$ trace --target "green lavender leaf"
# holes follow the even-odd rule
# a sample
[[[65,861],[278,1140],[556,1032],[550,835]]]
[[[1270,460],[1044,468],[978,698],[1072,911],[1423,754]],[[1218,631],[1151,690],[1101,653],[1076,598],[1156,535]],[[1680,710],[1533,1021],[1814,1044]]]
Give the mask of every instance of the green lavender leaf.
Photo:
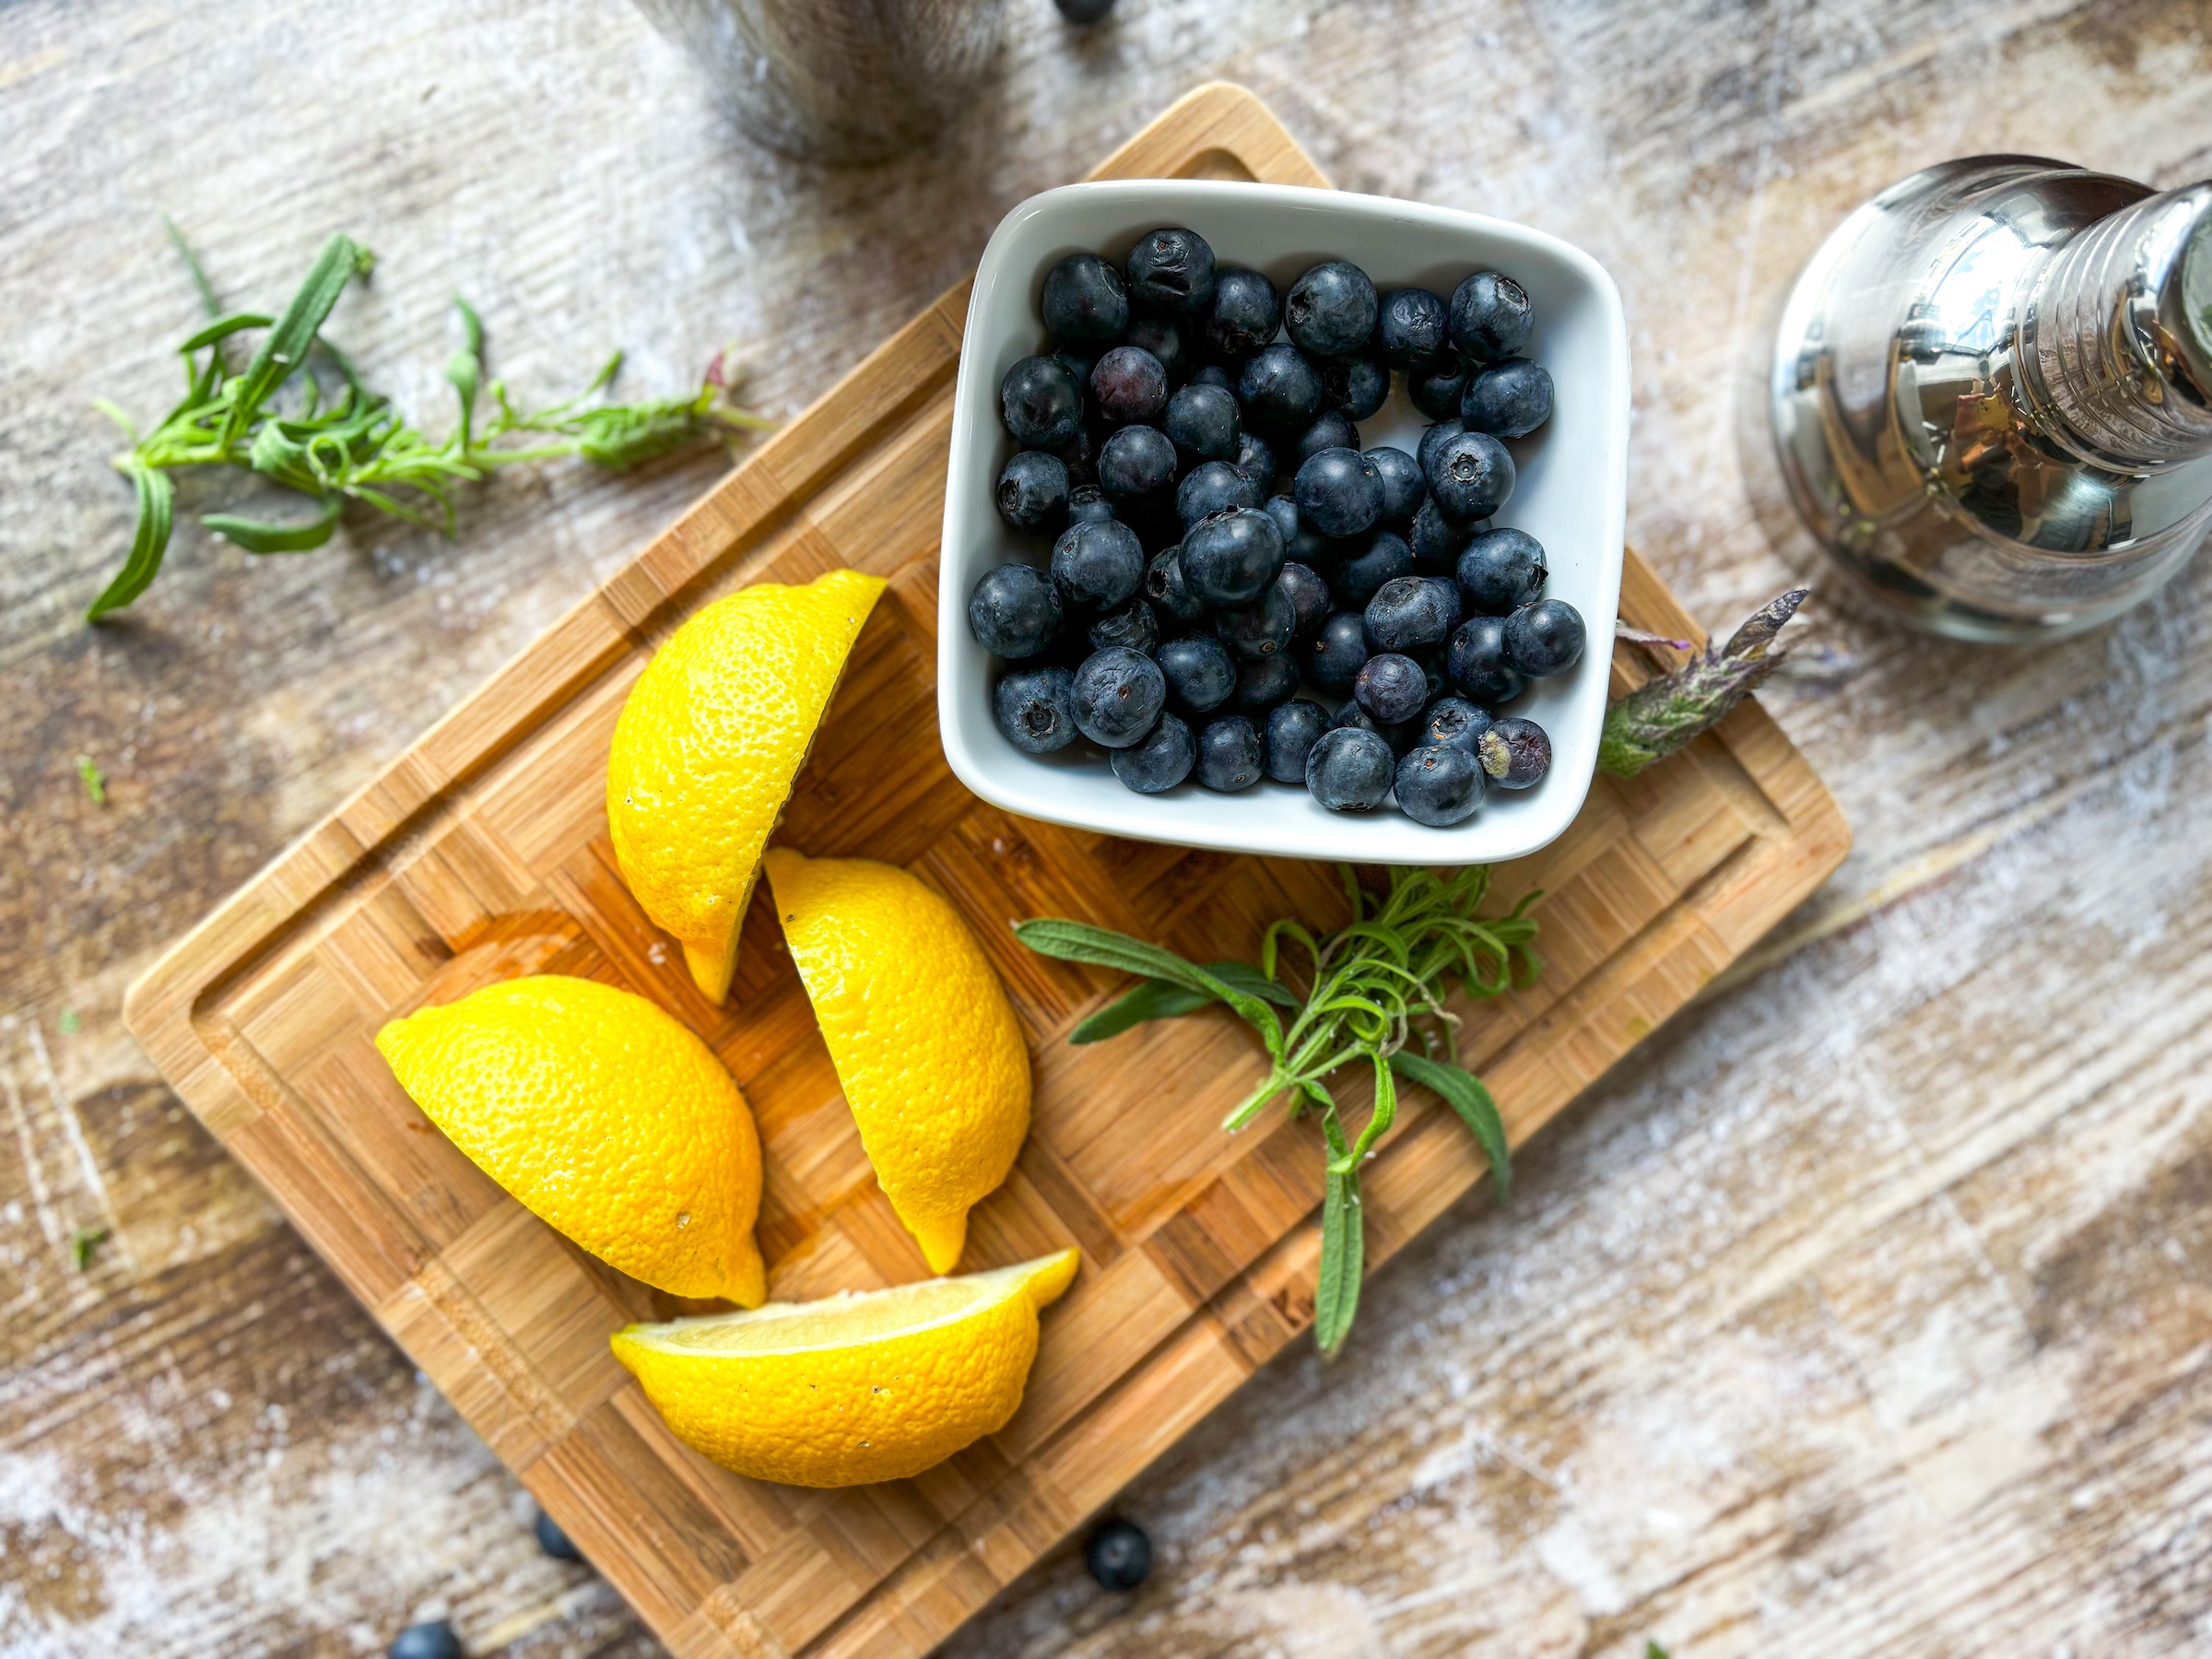
[[[225,443],[240,433],[268,398],[301,366],[323,324],[350,280],[373,267],[373,255],[341,232],[328,237],[308,276],[250,362],[229,407],[220,435]]]
[[[81,1272],[87,1270],[98,1247],[108,1240],[111,1235],[108,1228],[103,1227],[96,1229],[76,1229],[71,1236],[71,1249],[75,1267]]]
[[[1049,957],[1111,968],[1148,978],[1157,979],[1228,1005],[1261,1032],[1272,1055],[1280,1052],[1281,1024],[1265,1002],[1231,985],[1175,953],[1119,933],[1067,919],[1045,918],[1028,920],[1014,926],[1017,937],[1025,945]]]
[[[88,608],[87,621],[94,621],[131,603],[146,589],[160,568],[171,535],[174,488],[166,474],[147,465],[134,465],[129,471],[136,495],[137,516],[132,547],[123,569]]]
[[[1325,1178],[1322,1231],[1322,1247],[1316,1292],[1314,1332],[1316,1343],[1325,1356],[1337,1352],[1354,1323],[1360,1292],[1364,1261],[1363,1222],[1358,1172],[1341,1174],[1331,1171]]]
[[[1149,1020],[1183,1017],[1217,1003],[1217,998],[1156,979],[1146,979],[1119,999],[1089,1016],[1070,1032],[1070,1043],[1084,1044],[1105,1040]],[[1245,963],[1228,961],[1206,964],[1206,971],[1244,993],[1294,1010],[1300,1005],[1297,995]]]
[[[171,218],[164,213],[162,222],[166,235],[185,266],[206,312],[211,318],[220,317],[221,310],[216,293],[200,262]]]
[[[467,301],[456,294],[453,301],[463,321],[465,343],[449,357],[444,371],[445,379],[454,387],[460,406],[460,445],[465,452],[473,439],[476,406],[483,370],[483,330],[480,318]]]
[[[1490,1166],[1497,1199],[1502,1204],[1511,1190],[1511,1154],[1501,1117],[1490,1092],[1477,1077],[1456,1065],[1441,1063],[1406,1050],[1391,1056],[1391,1066],[1409,1081],[1427,1088],[1442,1099],[1464,1121],[1476,1138]]]
[[[221,318],[187,338],[178,349],[181,354],[188,357],[235,334],[252,329],[269,327],[274,320],[265,314],[241,312]]]
[[[266,555],[309,551],[326,545],[340,520],[344,504],[342,498],[331,497],[324,501],[314,518],[297,524],[271,524],[222,513],[202,515],[201,525],[253,554]]]

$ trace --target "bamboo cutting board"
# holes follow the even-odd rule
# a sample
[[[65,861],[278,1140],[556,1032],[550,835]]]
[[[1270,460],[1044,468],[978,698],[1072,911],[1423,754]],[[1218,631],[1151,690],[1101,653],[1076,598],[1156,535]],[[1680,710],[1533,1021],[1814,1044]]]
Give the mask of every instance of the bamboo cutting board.
[[[1289,912],[1334,925],[1344,903],[1329,869],[1114,841],[1008,818],[955,782],[934,738],[935,565],[965,284],[925,311],[344,806],[171,950],[128,997],[129,1026],[191,1106],[677,1655],[915,1655],[928,1649],[1105,1501],[1311,1322],[1322,1162],[1311,1124],[1265,1124],[1232,1139],[1215,1125],[1255,1076],[1258,1050],[1240,1024],[1207,1014],[1077,1050],[1065,1033],[1120,986],[1109,976],[1030,956],[1006,924],[1035,913],[1088,917],[1204,959],[1252,952],[1267,920]],[[569,1246],[482,1176],[415,1110],[370,1045],[385,1019],[516,973],[562,971],[638,989],[688,1020],[726,1060],[759,1115],[768,1173],[759,1235],[781,1298],[920,1278],[926,1269],[876,1185],[769,906],[754,905],[727,1008],[700,999],[672,943],[644,922],[614,870],[601,797],[613,719],[653,646],[700,605],[754,580],[804,581],[842,564],[888,576],[779,835],[812,855],[865,854],[906,865],[958,903],[1002,972],[1032,1043],[1035,1125],[1013,1176],[972,1218],[967,1270],[1079,1244],[1084,1271],[1053,1311],[1023,1407],[1006,1430],[914,1481],[825,1494],[752,1483],[715,1468],[673,1441],[606,1346],[619,1324],[678,1307]],[[1520,1143],[1818,887],[1848,850],[1849,830],[1818,778],[1755,704],[1710,736],[1630,785],[1600,781],[1565,839],[1498,874],[1500,902],[1539,887],[1545,976],[1533,991],[1468,1010],[1462,1056],[1488,1079]],[[1183,99],[1097,171],[1100,177],[1204,176],[1327,183],[1251,93],[1212,85]],[[1424,1097],[1412,1100],[1365,1178],[1370,1265],[1380,1265],[1484,1172],[1463,1126]],[[1695,629],[1632,553],[1623,582],[1623,616],[1670,637]],[[1617,694],[1649,671],[1626,647],[1615,655]]]

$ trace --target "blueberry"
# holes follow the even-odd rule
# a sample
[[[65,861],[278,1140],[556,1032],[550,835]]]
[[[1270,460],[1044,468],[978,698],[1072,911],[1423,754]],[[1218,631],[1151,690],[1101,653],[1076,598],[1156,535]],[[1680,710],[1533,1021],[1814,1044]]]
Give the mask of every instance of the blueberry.
[[[998,728],[1017,747],[1033,755],[1054,751],[1072,742],[1077,735],[1072,694],[1074,674],[1064,665],[1016,669],[1004,676],[994,689],[993,711]]]
[[[1055,6],[1066,21],[1080,27],[1093,26],[1102,21],[1112,10],[1116,0],[1054,0]]]
[[[1339,537],[1356,535],[1371,528],[1380,520],[1383,490],[1380,475],[1373,463],[1350,447],[1324,450],[1305,461],[1298,470],[1292,491],[1301,522],[1323,534]]]
[[[1481,432],[1465,431],[1437,445],[1424,469],[1432,498],[1445,517],[1465,525],[1487,519],[1510,498],[1517,476],[1512,455],[1498,440]]]
[[[1321,688],[1339,695],[1349,691],[1369,657],[1363,618],[1359,613],[1347,611],[1328,617],[1304,653],[1308,676]]]
[[[1455,411],[1450,418],[1439,419],[1425,429],[1417,445],[1416,460],[1423,474],[1425,487],[1428,473],[1432,458],[1441,445],[1461,435],[1466,429]]]
[[[1469,700],[1490,709],[1513,698],[1525,687],[1525,677],[1506,660],[1503,641],[1503,619],[1477,615],[1464,621],[1452,636],[1447,648],[1446,665],[1448,676]]]
[[[1433,420],[1456,419],[1470,371],[1454,357],[1448,355],[1427,367],[1408,372],[1407,394],[1416,408]]]
[[[1189,384],[1212,386],[1230,393],[1234,397],[1238,378],[1230,369],[1219,363],[1207,363],[1195,370],[1189,378]]]
[[[1293,639],[1300,641],[1310,638],[1325,619],[1330,611],[1331,594],[1327,582],[1312,568],[1301,563],[1287,560],[1277,577],[1277,585],[1288,595],[1294,609]]]
[[[1372,731],[1352,726],[1328,730],[1313,742],[1307,757],[1304,777],[1309,792],[1324,807],[1335,811],[1369,811],[1381,805],[1394,784],[1395,762],[1387,741]]]
[[[1414,719],[1429,700],[1427,678],[1419,665],[1409,657],[1394,652],[1371,654],[1354,680],[1353,696],[1359,708],[1380,725],[1399,724]]]
[[[1255,719],[1289,700],[1300,687],[1300,674],[1294,655],[1287,650],[1277,654],[1243,661],[1239,665],[1238,678],[1233,699],[1236,710]]]
[[[1148,1574],[1152,1562],[1151,1547],[1144,1531],[1125,1520],[1111,1518],[1100,1523],[1087,1541],[1084,1551],[1087,1569],[1100,1586],[1110,1591],[1131,1591],[1141,1585]]]
[[[542,1553],[552,1559],[571,1562],[583,1561],[582,1553],[563,1529],[542,1507],[536,1511],[534,1524],[534,1535]]]
[[[1394,757],[1402,757],[1419,745],[1421,728],[1418,718],[1397,723],[1379,723],[1361,709],[1356,700],[1347,700],[1331,721],[1331,729],[1359,729],[1377,735],[1384,740]]]
[[[1460,696],[1451,695],[1436,699],[1423,714],[1421,742],[1426,745],[1460,749],[1476,754],[1477,738],[1493,724],[1490,714]]]
[[[1076,486],[1069,493],[1067,512],[1070,524],[1112,521],[1115,516],[1113,505],[1096,484]]]
[[[1136,241],[1126,261],[1127,292],[1131,303],[1139,310],[1172,315],[1193,314],[1205,311],[1215,300],[1217,285],[1216,259],[1211,247],[1196,232],[1177,227],[1154,229]]]
[[[1075,434],[1064,443],[1054,447],[1053,452],[1066,468],[1071,490],[1097,485],[1097,458],[1100,441],[1099,436],[1087,425],[1078,425]]]
[[[1194,382],[1177,390],[1166,404],[1163,429],[1187,467],[1202,460],[1233,462],[1239,454],[1242,435],[1241,412],[1231,393],[1215,385]]]
[[[1408,521],[1426,499],[1427,483],[1416,457],[1396,447],[1380,446],[1363,452],[1382,482],[1382,508],[1381,518],[1384,524]]]
[[[1042,452],[1024,450],[1012,456],[1002,470],[994,497],[1002,518],[1012,527],[1027,530],[1057,529],[1065,517],[1069,487],[1065,465],[1057,457]]]
[[[1477,750],[1484,772],[1500,787],[1517,790],[1531,787],[1541,781],[1549,770],[1553,751],[1547,734],[1534,721],[1520,717],[1510,717],[1497,721],[1478,740]]]
[[[1095,361],[1088,383],[1101,417],[1116,426],[1157,423],[1167,406],[1169,394],[1167,371],[1156,355],[1137,346],[1124,345],[1109,349]]]
[[[1334,357],[1354,352],[1366,343],[1377,325],[1378,303],[1372,281],[1357,266],[1340,259],[1311,266],[1291,287],[1284,305],[1284,324],[1294,345],[1313,357]]]
[[[1513,528],[1486,530],[1469,540],[1456,560],[1455,576],[1470,614],[1507,617],[1540,595],[1547,576],[1543,547],[1533,536]]]
[[[1171,388],[1178,387],[1187,379],[1193,355],[1188,341],[1187,325],[1173,317],[1151,314],[1134,317],[1121,344],[1147,350],[1161,363]]]
[[[1304,429],[1320,410],[1325,388],[1317,370],[1294,346],[1279,342],[1264,347],[1245,364],[1237,390],[1247,424],[1264,435],[1288,435]]]
[[[1387,400],[1391,382],[1390,370],[1377,358],[1363,354],[1328,359],[1321,365],[1326,407],[1341,410],[1352,421],[1371,418]]]
[[[1314,455],[1325,450],[1338,448],[1359,449],[1359,438],[1357,429],[1344,414],[1335,410],[1324,410],[1290,444],[1290,464],[1295,471]]]
[[[1583,657],[1587,631],[1579,611],[1565,601],[1554,598],[1538,600],[1514,611],[1504,622],[1503,645],[1507,660],[1516,670],[1531,678],[1546,677],[1564,673]]]
[[[387,1649],[386,1659],[465,1659],[465,1650],[448,1622],[440,1620],[415,1624],[402,1630]]]
[[[1217,631],[1227,646],[1241,659],[1267,658],[1284,651],[1291,642],[1296,622],[1296,606],[1290,595],[1285,591],[1278,576],[1250,606],[1220,612],[1216,618]]]
[[[1149,734],[1133,745],[1111,751],[1109,760],[1115,776],[1128,788],[1141,794],[1157,794],[1182,782],[1191,773],[1196,756],[1195,743],[1188,725],[1172,713],[1163,713]]]
[[[1213,514],[1238,509],[1257,509],[1261,501],[1259,489],[1248,477],[1226,461],[1208,460],[1196,466],[1182,479],[1175,492],[1175,507],[1185,531]]]
[[[1384,363],[1393,368],[1412,371],[1427,368],[1442,354],[1447,341],[1448,310],[1443,300],[1431,291],[1417,288],[1400,288],[1384,294],[1380,300],[1375,341]]]
[[[1066,368],[1048,357],[1030,357],[1020,359],[1007,372],[1000,386],[1003,422],[1021,448],[1055,450],[1074,438],[1081,428],[1082,388]]]
[[[1265,730],[1265,771],[1269,778],[1287,783],[1302,783],[1306,778],[1306,765],[1312,747],[1328,728],[1328,714],[1318,705],[1308,700],[1286,701],[1269,711]]]
[[[1253,785],[1262,774],[1263,751],[1259,735],[1249,719],[1239,713],[1210,720],[1198,735],[1196,773],[1200,784],[1221,793],[1234,793]]]
[[[1371,650],[1380,653],[1404,653],[1442,646],[1461,619],[1461,598],[1453,582],[1437,577],[1406,576],[1391,580],[1379,588],[1365,608],[1364,620]]]
[[[1512,358],[1485,368],[1469,379],[1461,402],[1461,417],[1469,429],[1515,440],[1531,434],[1548,420],[1553,411],[1553,381],[1547,369],[1525,359]]]
[[[1218,269],[1214,296],[1200,329],[1209,347],[1222,359],[1238,359],[1253,356],[1273,342],[1281,324],[1281,304],[1273,284],[1263,273],[1242,267],[1228,266]]]
[[[1476,362],[1489,362],[1516,354],[1527,341],[1533,326],[1533,311],[1526,292],[1512,279],[1495,272],[1477,272],[1465,278],[1456,288],[1451,299],[1449,330],[1451,342],[1464,359]]]
[[[1165,488],[1173,482],[1177,466],[1174,447],[1164,432],[1154,427],[1136,425],[1121,428],[1106,440],[1099,453],[1099,483],[1110,497],[1123,499],[1141,496]]]
[[[1136,531],[1117,520],[1088,521],[1074,522],[1054,544],[1051,562],[1052,576],[1064,609],[1096,610],[1116,607],[1133,596],[1144,574],[1146,560]]]
[[[1277,478],[1277,460],[1273,450],[1264,440],[1250,432],[1242,432],[1232,463],[1251,479],[1263,496],[1268,495]]]
[[[1093,653],[1075,673],[1072,688],[1074,718],[1083,735],[1108,749],[1129,747],[1148,732],[1164,707],[1167,688],[1162,670],[1148,655],[1118,646]]]
[[[1212,608],[1233,609],[1253,604],[1278,574],[1285,561],[1282,536],[1274,518],[1265,512],[1238,508],[1203,520],[1190,529],[1182,541],[1182,566],[1190,591]]]
[[[1062,619],[1063,602],[1053,576],[1036,567],[1010,561],[985,573],[973,589],[968,609],[971,634],[985,650],[1010,659],[1033,656],[1052,641]]]
[[[1275,521],[1284,539],[1287,558],[1317,569],[1334,564],[1342,558],[1346,550],[1343,545],[1313,529],[1300,519],[1294,500],[1288,495],[1277,495],[1267,499],[1263,508]]]
[[[1135,598],[1124,606],[1107,613],[1091,623],[1088,630],[1088,642],[1094,651],[1119,646],[1149,654],[1159,641],[1159,627],[1157,616],[1143,598]]]
[[[1387,582],[1411,574],[1413,556],[1406,542],[1392,531],[1377,531],[1359,553],[1340,563],[1330,579],[1333,594],[1337,602],[1364,607]]]
[[[1177,709],[1189,713],[1205,713],[1228,700],[1236,687],[1237,670],[1228,649],[1215,635],[1195,633],[1165,641],[1152,654]]]
[[[1483,802],[1486,774],[1475,756],[1462,749],[1440,747],[1422,747],[1415,748],[1397,762],[1394,778],[1397,804],[1406,815],[1424,826],[1441,828],[1458,824],[1472,816]]]
[[[1464,547],[1468,544],[1469,533],[1466,528],[1453,524],[1439,510],[1433,500],[1424,500],[1409,525],[1406,539],[1417,564],[1445,571],[1453,571]]]
[[[1162,550],[1149,560],[1142,585],[1144,596],[1159,617],[1187,628],[1206,619],[1210,608],[1191,592],[1184,579],[1181,560],[1181,545]]]
[[[1044,324],[1060,342],[1111,342],[1120,337],[1128,327],[1130,313],[1125,288],[1120,273],[1109,262],[1093,253],[1077,252],[1060,260],[1047,276],[1043,285],[1041,307]]]

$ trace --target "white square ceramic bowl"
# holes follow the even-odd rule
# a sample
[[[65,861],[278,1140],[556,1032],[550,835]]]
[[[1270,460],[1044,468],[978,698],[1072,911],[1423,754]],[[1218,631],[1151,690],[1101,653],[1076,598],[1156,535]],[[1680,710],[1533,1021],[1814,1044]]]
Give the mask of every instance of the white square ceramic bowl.
[[[954,772],[980,796],[1017,815],[1137,839],[1248,853],[1394,865],[1467,865],[1522,857],[1558,838],[1579,812],[1593,776],[1605,707],[1623,552],[1629,391],[1625,320],[1616,286],[1593,258],[1556,238],[1497,219],[1406,202],[1325,190],[1198,181],[1127,181],[1071,185],[1030,198],[1007,215],[988,243],[974,283],[958,376],[940,571],[939,718],[944,748]],[[971,589],[988,570],[1014,556],[1042,564],[1050,547],[1008,530],[994,508],[994,480],[1015,447],[999,419],[998,387],[1009,367],[1045,343],[1038,305],[1045,274],[1067,253],[1092,250],[1119,262],[1140,235],[1160,225],[1187,226],[1206,237],[1221,263],[1258,267],[1284,289],[1308,266],[1330,257],[1354,260],[1384,289],[1411,283],[1447,296],[1465,274],[1488,267],[1511,276],[1529,291],[1537,319],[1527,352],[1554,376],[1557,412],[1535,436],[1512,443],[1519,481],[1494,523],[1527,530],[1547,548],[1550,594],[1574,604],[1588,626],[1590,648],[1571,673],[1539,682],[1509,710],[1539,721],[1554,741],[1554,766],[1539,786],[1519,793],[1493,789],[1475,817],[1451,829],[1427,829],[1389,806],[1367,815],[1331,814],[1300,788],[1266,781],[1235,795],[1212,793],[1192,781],[1158,795],[1138,794],[1117,782],[1103,753],[1084,743],[1042,758],[1018,751],[995,728],[989,698],[1001,664],[973,641],[965,613]],[[1406,402],[1399,375],[1389,405],[1359,427],[1363,444],[1414,449],[1426,420]]]

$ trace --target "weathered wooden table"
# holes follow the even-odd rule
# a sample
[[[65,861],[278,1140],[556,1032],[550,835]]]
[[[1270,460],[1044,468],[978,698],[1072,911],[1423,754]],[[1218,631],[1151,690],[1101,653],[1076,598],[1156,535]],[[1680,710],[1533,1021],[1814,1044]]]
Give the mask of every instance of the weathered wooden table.
[[[129,529],[95,394],[158,414],[194,301],[159,234],[173,214],[233,301],[279,300],[327,230],[349,228],[385,258],[333,324],[374,378],[436,421],[455,288],[485,312],[499,371],[533,395],[562,393],[621,343],[631,391],[674,390],[734,338],[764,408],[794,410],[967,267],[1007,205],[1080,171],[1187,85],[1225,75],[1259,89],[1343,185],[1497,211],[1569,236],[1608,264],[1628,300],[1639,382],[1631,537],[1707,622],[1724,626],[1787,580],[1803,547],[1778,516],[1752,398],[1772,308],[1800,258],[1865,194],[1925,160],[1989,148],[2056,153],[2170,185],[2212,171],[2212,12],[2179,4],[1677,7],[1124,2],[1109,29],[1077,36],[1040,0],[1013,0],[1005,84],[935,150],[868,173],[827,172],[754,151],[709,110],[688,68],[622,5],[214,6],[17,0],[0,26],[0,1075],[12,1139],[0,1167],[0,1646],[22,1653],[372,1653],[410,1615],[449,1613],[476,1653],[631,1654],[652,1647],[590,1574],[536,1553],[525,1498],[159,1085],[118,1023],[121,991],[155,952],[607,572],[715,474],[708,456],[616,482],[563,466],[507,477],[470,499],[458,543],[361,522],[322,555],[257,563],[190,530],[130,620],[95,632],[77,622]],[[1818,610],[1801,675],[1766,699],[1841,796],[1858,835],[1852,863],[1750,965],[1646,1045],[1524,1159],[1510,1209],[1475,1199],[1384,1272],[1342,1361],[1279,1360],[1125,1499],[1161,1552],[1142,1594],[1105,1597],[1067,1559],[1030,1576],[950,1645],[962,1654],[1596,1654],[1933,1653],[2182,1653],[2212,1641],[2212,661],[2203,568],[2107,633],[2029,655],[1933,645]],[[79,754],[107,773],[104,807],[78,786]],[[108,1229],[80,1271],[71,1236]]]

